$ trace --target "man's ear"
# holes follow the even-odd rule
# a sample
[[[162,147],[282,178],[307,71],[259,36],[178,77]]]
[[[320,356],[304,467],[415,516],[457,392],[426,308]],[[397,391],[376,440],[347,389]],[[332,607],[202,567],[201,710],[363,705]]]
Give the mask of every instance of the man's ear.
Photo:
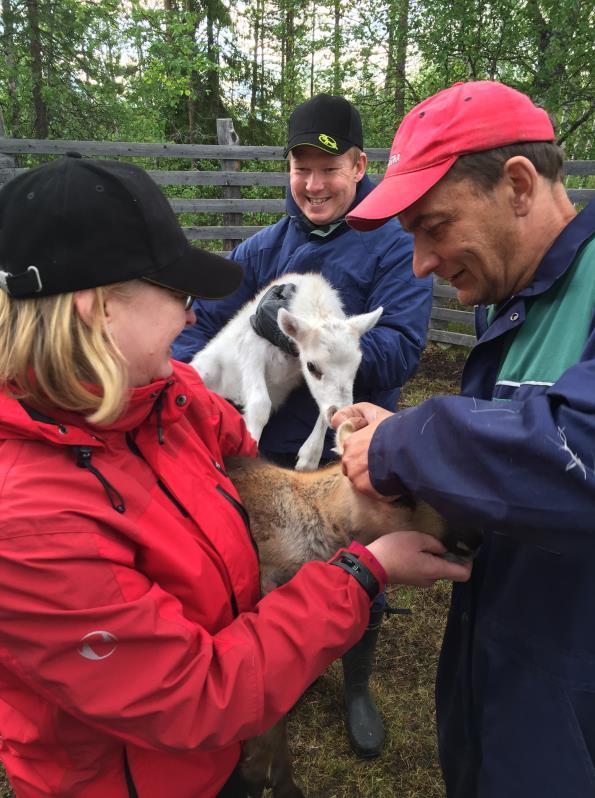
[[[358,161],[356,165],[356,170],[355,179],[357,183],[362,180],[366,172],[367,164],[367,157],[366,153],[362,151],[360,154]]]
[[[97,300],[97,291],[93,288],[88,289],[83,289],[74,292],[73,299],[75,307],[81,320],[90,328],[93,316],[94,307]]]
[[[535,167],[528,158],[521,156],[513,156],[506,161],[503,168],[503,176],[511,190],[511,201],[513,209],[517,216],[526,216],[535,202],[539,183],[539,175]]]

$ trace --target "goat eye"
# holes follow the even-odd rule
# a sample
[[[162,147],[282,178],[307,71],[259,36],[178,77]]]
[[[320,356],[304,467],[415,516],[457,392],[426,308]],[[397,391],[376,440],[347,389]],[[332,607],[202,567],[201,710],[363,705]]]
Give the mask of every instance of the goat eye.
[[[322,372],[321,371],[313,362],[309,361],[308,363],[307,361],[307,368],[310,373],[317,379],[320,380],[322,376]]]

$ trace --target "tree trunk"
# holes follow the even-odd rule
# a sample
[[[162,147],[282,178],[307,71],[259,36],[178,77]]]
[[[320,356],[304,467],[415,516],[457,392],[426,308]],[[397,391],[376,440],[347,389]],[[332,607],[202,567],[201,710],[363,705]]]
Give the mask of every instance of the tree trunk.
[[[314,85],[315,63],[316,41],[316,11],[317,7],[315,3],[312,3],[311,37],[310,58],[310,97],[314,97]]]
[[[334,0],[334,16],[333,39],[333,94],[340,95],[342,91],[341,49],[341,28],[340,24],[341,16],[341,4],[340,0]]]
[[[409,12],[409,0],[392,0],[389,8],[388,31],[388,49],[387,70],[385,78],[385,91],[392,96],[395,115],[396,120],[401,120],[405,112],[405,91]]]
[[[7,80],[8,116],[7,123],[8,129],[13,136],[18,137],[20,128],[20,109],[17,90],[16,71],[16,50],[14,36],[14,20],[13,11],[10,0],[2,0],[2,15],[3,21],[2,50],[6,64]]]
[[[289,115],[295,104],[296,89],[295,48],[295,14],[292,0],[287,0],[284,11],[285,47],[285,85],[284,94],[285,116]]]
[[[255,118],[256,114],[256,110],[258,89],[258,57],[260,37],[260,28],[262,19],[261,12],[261,0],[256,0],[256,8],[254,13],[253,38],[253,49],[251,71],[251,87],[250,114],[251,118]]]
[[[187,114],[188,124],[187,143],[196,143],[197,121],[197,114],[200,90],[200,77],[195,69],[191,69],[189,76],[189,94],[187,98]],[[186,11],[194,17],[194,25],[189,35],[191,39],[191,52],[195,49],[195,45],[199,21],[198,9],[194,0],[186,0]]]
[[[38,0],[26,0],[27,13],[30,33],[29,48],[31,60],[34,133],[36,138],[43,139],[48,138],[49,127],[48,122],[48,113],[42,90],[43,84],[42,49],[39,21],[39,11]]]
[[[407,52],[409,20],[409,0],[399,0],[398,5],[398,19],[395,52],[395,70],[393,95],[395,114],[396,120],[400,121],[405,114],[405,96]]]

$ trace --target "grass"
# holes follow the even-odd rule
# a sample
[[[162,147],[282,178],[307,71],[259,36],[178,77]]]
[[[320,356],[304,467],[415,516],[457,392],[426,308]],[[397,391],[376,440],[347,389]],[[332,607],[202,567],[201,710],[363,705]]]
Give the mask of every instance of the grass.
[[[371,680],[371,687],[384,720],[387,733],[386,745],[381,757],[367,761],[359,760],[351,751],[343,727],[341,665],[335,662],[299,702],[290,719],[290,740],[295,759],[295,776],[309,798],[443,798],[444,794],[438,766],[434,727],[434,677],[450,590],[446,583],[438,583],[432,590],[401,588],[389,593],[389,604],[412,609],[412,616],[394,615],[384,622],[377,650],[376,667]]]
[[[387,733],[385,749],[378,758],[367,761],[359,760],[351,751],[343,727],[341,664],[335,662],[306,693],[291,713],[289,728],[296,780],[309,798],[445,798],[437,757],[434,709],[434,677],[450,592],[449,583],[437,583],[432,589],[398,588],[388,593],[389,605],[410,608],[412,615],[393,615],[384,622],[378,644],[375,670],[371,680],[371,687],[384,720]],[[418,372],[402,392],[400,406],[414,406],[431,395],[456,393],[467,349],[430,343],[424,353]],[[0,798],[13,797],[0,765]]]

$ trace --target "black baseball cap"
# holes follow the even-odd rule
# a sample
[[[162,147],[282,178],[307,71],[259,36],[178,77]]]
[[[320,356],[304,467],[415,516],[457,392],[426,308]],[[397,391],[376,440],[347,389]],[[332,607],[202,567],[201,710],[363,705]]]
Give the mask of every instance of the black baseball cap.
[[[10,180],[0,191],[0,287],[13,298],[48,296],[140,278],[146,278],[164,287],[205,299],[219,299],[238,289],[243,275],[241,266],[236,262],[191,246],[185,236],[169,203],[158,186],[143,169],[125,162],[81,158],[77,153],[71,154],[30,170]]]
[[[329,154],[341,155],[354,146],[363,151],[363,135],[360,115],[356,108],[345,98],[322,93],[317,95],[295,108],[289,119],[288,130],[288,142],[284,152],[284,158],[295,147],[303,144],[314,146]]]

